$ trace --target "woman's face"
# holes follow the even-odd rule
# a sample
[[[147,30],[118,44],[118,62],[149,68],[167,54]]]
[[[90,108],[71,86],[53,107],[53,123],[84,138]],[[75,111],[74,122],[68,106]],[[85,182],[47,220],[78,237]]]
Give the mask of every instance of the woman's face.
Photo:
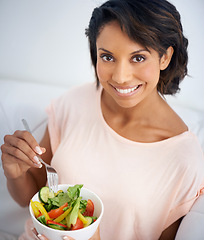
[[[162,64],[158,53],[152,49],[147,49],[141,45],[131,40],[126,33],[123,32],[117,22],[111,22],[104,27],[96,41],[97,53],[97,62],[96,69],[99,80],[105,91],[114,99],[116,103],[122,107],[127,108],[133,107],[145,99],[151,96],[158,95],[157,90],[157,84],[159,80],[160,70],[164,67]]]

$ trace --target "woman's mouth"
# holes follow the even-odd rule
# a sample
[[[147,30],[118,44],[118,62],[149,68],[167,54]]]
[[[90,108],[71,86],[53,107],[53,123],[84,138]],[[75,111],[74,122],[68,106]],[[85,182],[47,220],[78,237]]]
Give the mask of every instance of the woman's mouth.
[[[138,85],[133,87],[123,88],[113,87],[117,92],[120,96],[129,96],[135,93],[136,93],[136,91],[143,85],[141,84]]]

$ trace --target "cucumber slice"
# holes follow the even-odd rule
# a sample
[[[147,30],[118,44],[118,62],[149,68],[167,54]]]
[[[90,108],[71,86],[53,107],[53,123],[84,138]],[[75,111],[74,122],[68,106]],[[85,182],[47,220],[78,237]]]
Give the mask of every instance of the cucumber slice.
[[[54,229],[59,230],[66,230],[68,229],[64,227],[56,224],[48,224],[47,226]]]
[[[85,223],[84,226],[85,227],[86,227],[92,224],[93,222],[93,218],[88,216],[85,216],[85,217],[87,221],[86,225]]]
[[[55,195],[53,191],[50,192],[49,187],[45,186],[47,187],[42,187],[39,192],[39,198],[42,203],[47,203],[48,199],[48,198],[52,198],[56,196]]]

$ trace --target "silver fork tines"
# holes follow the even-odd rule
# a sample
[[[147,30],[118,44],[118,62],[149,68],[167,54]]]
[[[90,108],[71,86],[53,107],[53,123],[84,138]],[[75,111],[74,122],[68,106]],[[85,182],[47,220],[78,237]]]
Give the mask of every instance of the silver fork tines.
[[[46,163],[41,159],[42,158],[38,156],[38,158],[41,162],[42,163],[45,165],[47,173],[47,177],[48,185],[51,192],[51,190],[54,191],[56,193],[58,190],[58,175],[55,169]]]
[[[37,155],[38,159],[45,165],[47,174],[47,180],[50,192],[51,190],[54,191],[56,193],[58,190],[58,175],[55,169],[43,161],[39,155]],[[31,133],[31,131],[28,125],[26,120],[24,119],[22,119],[23,124],[26,130]]]

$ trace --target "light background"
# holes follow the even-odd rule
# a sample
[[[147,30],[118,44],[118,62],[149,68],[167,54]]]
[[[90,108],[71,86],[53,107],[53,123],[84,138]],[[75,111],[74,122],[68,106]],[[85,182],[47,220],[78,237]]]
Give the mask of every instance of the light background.
[[[18,104],[26,98],[30,107],[30,101],[34,104],[32,111],[36,110],[35,102],[40,102],[43,96],[39,98],[37,90],[35,95],[37,100],[29,98],[29,92],[23,92],[22,85],[26,82],[39,83],[42,89],[46,89],[47,84],[53,85],[56,93],[59,86],[67,87],[95,79],[89,55],[88,42],[84,33],[89,21],[93,8],[103,2],[102,0],[0,0],[0,88],[1,92],[0,101],[0,107],[3,106],[6,111],[8,118],[2,119],[0,115],[0,144],[3,140],[3,135],[8,133],[8,129],[17,129],[16,112],[25,114],[26,109],[25,105],[22,109],[16,109],[15,100],[19,95]],[[190,108],[204,111],[204,84],[203,73],[204,65],[203,61],[204,51],[204,13],[204,0],[171,0],[177,7],[181,15],[185,35],[189,40],[189,74],[192,77],[186,77],[181,86],[181,91],[178,96],[169,98],[170,101]],[[20,234],[23,230],[24,221],[29,216],[28,212],[20,208],[11,198],[6,188],[6,181],[1,167],[0,172],[0,188],[1,196],[0,203],[2,212],[0,218],[0,230],[8,231],[13,234]],[[9,92],[4,91],[5,80],[16,80],[21,82],[21,84],[16,83],[14,89]],[[192,116],[189,121],[197,119],[196,112],[192,111]],[[31,113],[30,120],[37,121]],[[202,128],[200,134],[201,137],[204,145]],[[189,116],[189,112],[184,111],[184,115]],[[198,120],[200,121],[200,111],[198,111],[199,116]],[[50,92],[44,91],[48,96]],[[0,231],[0,240],[2,235]],[[198,127],[203,123],[199,123]],[[9,124],[13,124],[9,128]]]
[[[88,42],[85,36],[84,31],[88,24],[91,13],[93,8],[104,1],[100,0],[20,0],[0,0],[0,78],[9,79],[15,79],[25,81],[40,82],[68,86],[92,80],[94,80],[94,76],[90,61],[88,47]],[[170,0],[177,8],[181,14],[185,34],[189,40],[189,75],[192,77],[186,77],[181,86],[182,89],[176,100],[193,108],[204,109],[203,98],[204,85],[203,76],[203,70],[204,66],[203,62],[204,50],[203,44],[204,36],[204,13],[204,0]]]

